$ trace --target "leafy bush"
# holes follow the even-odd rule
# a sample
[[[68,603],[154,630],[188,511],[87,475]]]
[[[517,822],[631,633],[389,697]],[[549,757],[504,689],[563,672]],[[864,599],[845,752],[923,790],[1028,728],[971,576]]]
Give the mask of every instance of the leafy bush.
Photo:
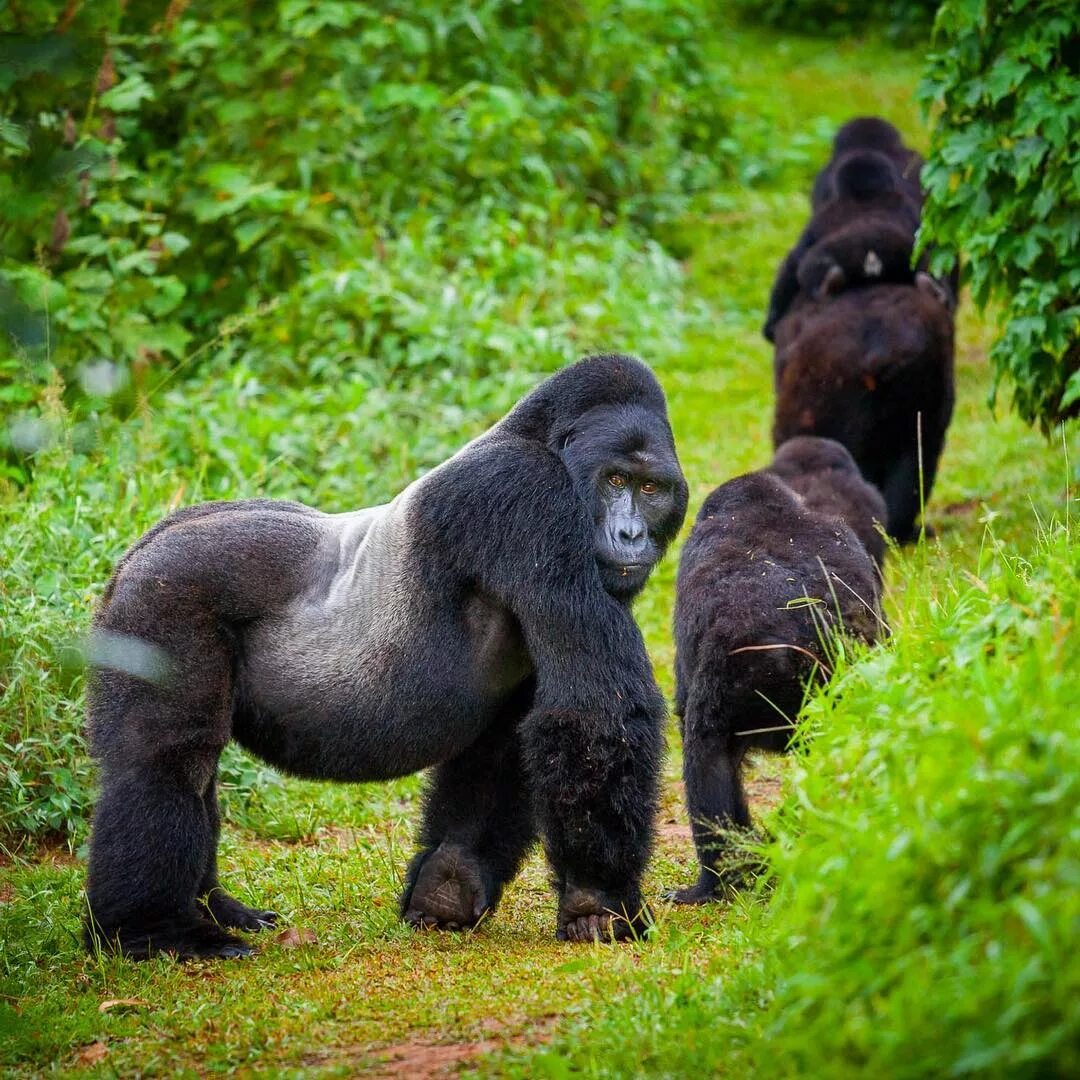
[[[999,3],[947,0],[937,21],[934,50],[919,92],[925,106],[936,111],[930,159],[922,177],[930,196],[924,218],[923,242],[932,241],[939,252],[934,264],[944,270],[959,253],[977,305],[996,300],[1002,305],[1002,330],[990,354],[998,382],[1006,378],[1012,383],[1014,407],[1026,421],[1048,427],[1080,412],[1080,162],[1080,9],[1068,0],[1009,0]]]
[[[842,35],[871,28],[881,29],[890,39],[905,41],[928,36],[940,0],[874,0],[864,3],[857,0],[737,0],[737,7],[747,19],[802,33],[829,35]]]
[[[55,0],[36,0],[0,16],[0,30],[9,30],[0,62],[0,199],[9,211],[0,266],[0,317],[20,354],[0,363],[0,406],[31,405],[58,368],[69,390],[109,383],[113,401],[127,408],[166,368],[249,345],[266,369],[307,381],[364,365],[385,380],[405,366],[439,369],[446,357],[421,336],[445,309],[444,284],[480,264],[495,287],[517,293],[541,268],[554,237],[626,223],[664,239],[689,196],[715,187],[724,167],[716,148],[727,127],[724,95],[703,67],[702,44],[711,33],[705,7],[685,0],[581,0],[568,6],[529,0],[447,4],[439,0],[373,6],[308,0],[202,5],[99,4],[70,6]],[[410,317],[435,297],[428,319]]]
[[[655,355],[702,318],[682,301],[680,268],[661,246],[691,195],[713,188],[726,167],[715,146],[726,129],[725,98],[704,75],[705,8],[685,0],[586,0],[556,8],[538,0],[367,5],[304,0],[214,5],[26,0],[0,17],[0,198],[5,206],[0,263],[0,318],[13,353],[0,353],[0,401],[9,447],[0,469],[0,596],[0,735],[8,765],[0,795],[0,835],[82,832],[92,778],[80,735],[82,672],[59,663],[65,644],[77,643],[116,557],[140,532],[181,502],[262,494],[298,498],[335,510],[382,501],[472,437],[547,371],[588,350],[619,347]],[[242,794],[251,788],[252,765],[233,756],[228,777]]]

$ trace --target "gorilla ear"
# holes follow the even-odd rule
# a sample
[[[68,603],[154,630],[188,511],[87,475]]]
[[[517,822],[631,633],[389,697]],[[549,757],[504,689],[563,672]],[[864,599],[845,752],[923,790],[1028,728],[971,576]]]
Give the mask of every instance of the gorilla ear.
[[[563,450],[567,449],[572,444],[577,434],[572,430],[565,432],[560,443],[560,449]]]
[[[944,285],[925,271],[918,271],[915,276],[915,285],[918,290],[940,303],[949,311],[954,310],[950,290]]]

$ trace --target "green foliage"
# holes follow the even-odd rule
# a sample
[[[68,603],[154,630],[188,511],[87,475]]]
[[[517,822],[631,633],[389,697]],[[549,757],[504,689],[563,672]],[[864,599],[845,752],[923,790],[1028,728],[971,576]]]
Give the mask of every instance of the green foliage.
[[[591,1008],[575,1030],[523,1064],[519,1075],[567,1076],[686,1075],[723,1071],[755,1076],[1070,1076],[1080,1070],[1080,967],[1070,962],[1080,910],[1080,746],[1074,730],[1080,703],[1075,674],[1080,662],[1080,547],[1065,526],[1052,527],[1030,562],[1008,557],[990,541],[971,584],[943,586],[930,558],[910,584],[892,641],[848,667],[808,709],[809,748],[797,757],[786,797],[770,825],[775,839],[766,847],[775,887],[751,928],[725,976],[703,980],[697,972],[661,982],[647,979],[632,998]]]
[[[801,33],[839,36],[874,28],[882,32],[890,39],[906,41],[926,38],[941,0],[870,0],[864,3],[859,0],[736,0],[736,7],[749,20]]]
[[[984,0],[947,0],[936,25],[935,48],[919,93],[924,105],[936,112],[930,159],[922,177],[929,196],[921,242],[932,241],[938,251],[934,264],[943,270],[960,254],[977,305],[984,306],[993,299],[1002,305],[1002,331],[990,354],[998,381],[1011,381],[1014,407],[1028,423],[1038,422],[1044,430],[1066,417],[1080,415],[1080,50],[1080,9],[1068,0],[1014,0],[992,4]]]
[[[702,50],[712,31],[705,7],[685,0],[582,0],[567,6],[537,2],[342,4],[323,0],[171,5],[79,5],[74,23],[60,26],[65,4],[40,0],[0,17],[9,65],[0,81],[0,199],[8,210],[0,265],[0,320],[18,356],[0,361],[0,408],[30,407],[58,368],[71,401],[80,386],[126,410],[171,367],[246,353],[263,373],[316,382],[360,370],[386,383],[403,369],[475,373],[516,343],[492,333],[478,356],[444,323],[456,283],[480,284],[453,322],[495,321],[507,294],[512,304],[544,280],[562,238],[588,233],[596,251],[603,231],[630,227],[667,239],[691,195],[715,188],[726,166],[717,148],[727,130],[725,95],[706,74]]]

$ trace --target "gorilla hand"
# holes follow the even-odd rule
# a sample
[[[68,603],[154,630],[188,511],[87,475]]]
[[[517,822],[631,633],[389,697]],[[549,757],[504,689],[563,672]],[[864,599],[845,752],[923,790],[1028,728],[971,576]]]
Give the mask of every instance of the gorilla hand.
[[[483,867],[476,856],[460,845],[443,842],[434,852],[418,855],[419,864],[414,864],[415,882],[402,899],[402,910],[405,921],[416,928],[458,930],[474,927],[494,905],[494,900],[484,882]]]

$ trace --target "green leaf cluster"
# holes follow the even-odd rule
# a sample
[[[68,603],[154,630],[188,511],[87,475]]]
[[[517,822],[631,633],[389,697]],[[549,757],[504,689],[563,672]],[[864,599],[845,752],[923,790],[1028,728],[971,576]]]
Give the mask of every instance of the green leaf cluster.
[[[518,341],[496,328],[508,311],[551,285],[546,263],[581,237],[598,262],[612,261],[621,236],[638,237],[642,274],[659,265],[649,241],[670,242],[688,199],[715,189],[728,164],[717,148],[729,129],[725,93],[706,74],[702,48],[714,31],[707,6],[685,0],[581,0],[553,6],[538,0],[351,2],[296,0],[68,5],[57,0],[29,0],[0,14],[0,241],[0,409],[32,408],[56,371],[64,379],[66,400],[104,397],[125,411],[175,367],[238,359],[279,380],[315,381],[363,371],[376,384],[409,370],[477,372],[501,364]]]
[[[928,35],[940,0],[798,0],[736,0],[736,7],[747,20],[803,33],[833,37],[861,32],[872,28],[878,30],[891,40],[905,42],[925,39]]]
[[[922,176],[929,195],[921,241],[935,244],[937,269],[944,269],[963,254],[964,275],[980,308],[995,300],[1001,305],[1001,331],[991,353],[997,385],[1004,379],[1011,383],[1013,404],[1022,417],[1046,430],[1062,419],[1080,414],[1080,20],[1080,8],[1066,0],[946,0],[936,23],[934,47],[919,94],[925,106],[936,113],[930,158]]]

